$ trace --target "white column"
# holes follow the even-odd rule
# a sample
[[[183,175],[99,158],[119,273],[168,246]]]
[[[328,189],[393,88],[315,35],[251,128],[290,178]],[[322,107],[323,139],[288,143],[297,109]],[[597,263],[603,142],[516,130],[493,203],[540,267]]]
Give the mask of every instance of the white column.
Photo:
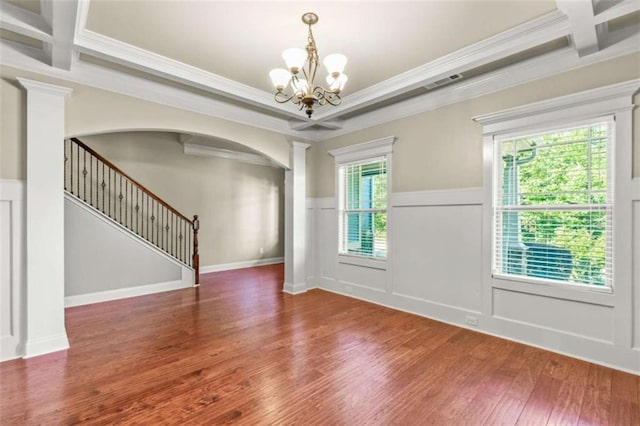
[[[26,283],[25,302],[26,340],[24,350],[26,358],[69,348],[64,319],[64,162],[65,97],[71,93],[71,89],[19,78],[19,82],[27,91],[27,198],[26,225]]]
[[[290,169],[285,171],[285,274],[283,291],[290,294],[298,294],[306,291],[305,274],[306,240],[306,150],[310,145],[305,143],[291,141]]]

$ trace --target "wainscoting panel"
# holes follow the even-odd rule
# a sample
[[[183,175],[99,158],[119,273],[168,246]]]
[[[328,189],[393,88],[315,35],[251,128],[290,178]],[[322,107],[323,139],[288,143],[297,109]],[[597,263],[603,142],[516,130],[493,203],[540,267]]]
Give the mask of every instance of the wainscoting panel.
[[[0,180],[0,243],[0,361],[17,358],[23,355],[22,340],[22,334],[23,322],[22,313],[24,278],[24,263],[23,242],[25,237],[24,232],[24,182],[15,180]]]
[[[494,288],[493,292],[494,314],[496,318],[503,319],[537,327],[545,328],[611,343],[613,339],[613,308],[609,307],[542,296]]]
[[[476,188],[391,194],[390,235],[390,257],[385,270],[343,263],[337,254],[337,222],[333,199],[313,199],[315,225],[311,239],[315,252],[313,277],[309,277],[308,287],[312,286],[490,334],[532,345],[638,374],[640,365],[640,179],[634,179],[633,228],[620,234],[633,239],[633,312],[622,314],[616,302],[617,293],[593,292],[572,288],[492,279],[487,261],[491,246],[483,237],[484,222],[483,188]],[[626,344],[620,325],[629,330],[633,327],[633,336],[628,336]]]
[[[338,245],[337,238],[337,232],[336,213],[334,209],[330,207],[321,207],[317,209],[318,223],[316,238],[316,247],[318,247],[319,266],[318,269],[320,280],[334,280],[336,276],[337,258],[337,249]]]
[[[386,270],[338,262],[337,269],[338,282],[347,288],[350,286],[354,286],[366,288],[383,292],[386,290]]]
[[[480,312],[481,304],[480,295],[481,291],[482,255],[481,239],[482,233],[482,208],[478,205],[401,207],[393,209],[393,293]]]

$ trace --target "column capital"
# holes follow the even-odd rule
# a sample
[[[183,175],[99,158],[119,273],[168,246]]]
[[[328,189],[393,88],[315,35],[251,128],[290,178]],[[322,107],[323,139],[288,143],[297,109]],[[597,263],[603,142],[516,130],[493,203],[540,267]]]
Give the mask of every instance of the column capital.
[[[289,141],[290,145],[293,149],[297,148],[302,149],[308,149],[311,145],[312,144],[296,141]]]
[[[38,92],[66,97],[70,95],[73,91],[73,89],[69,88],[36,81],[20,77],[17,77],[16,80],[28,91]]]

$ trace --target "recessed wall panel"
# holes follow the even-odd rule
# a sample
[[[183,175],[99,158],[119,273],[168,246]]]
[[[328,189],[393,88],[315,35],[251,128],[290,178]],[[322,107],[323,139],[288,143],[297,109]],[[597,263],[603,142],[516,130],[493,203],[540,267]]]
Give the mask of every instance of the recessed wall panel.
[[[482,241],[481,205],[444,205],[440,206],[401,207],[393,208],[393,268],[393,292],[399,294],[471,310],[480,311]]]
[[[556,331],[568,333],[609,342],[613,341],[613,308],[604,306],[512,291],[494,288],[493,295],[494,316],[534,326],[547,328]]]

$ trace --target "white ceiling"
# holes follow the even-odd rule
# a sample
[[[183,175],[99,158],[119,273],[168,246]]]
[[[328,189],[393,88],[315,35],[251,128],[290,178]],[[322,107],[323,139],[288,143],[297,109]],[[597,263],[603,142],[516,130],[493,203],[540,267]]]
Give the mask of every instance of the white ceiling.
[[[159,2],[123,1],[92,1],[88,14],[87,29],[115,39],[269,92],[273,89],[268,76],[270,69],[284,66],[280,53],[288,47],[302,47],[306,46],[307,28],[300,20],[303,13],[313,11],[320,17],[313,30],[321,57],[331,53],[343,53],[350,59],[346,71],[350,79],[344,94],[353,93],[433,60],[439,57],[557,9],[554,1],[466,1],[308,2],[263,2],[171,1]]]
[[[640,0],[555,0],[347,1],[271,1],[107,0],[0,0],[0,65],[128,95],[258,127],[306,140],[322,140],[519,84],[627,54],[640,51]],[[311,10],[320,16],[314,32],[321,57],[334,52],[344,53],[350,59],[345,71],[350,78],[339,107],[320,106],[310,120],[292,104],[276,104],[268,78],[269,69],[282,66],[281,51],[289,47],[305,47],[307,27],[299,21],[301,14]],[[463,74],[456,82],[427,91],[426,87],[453,74]]]

